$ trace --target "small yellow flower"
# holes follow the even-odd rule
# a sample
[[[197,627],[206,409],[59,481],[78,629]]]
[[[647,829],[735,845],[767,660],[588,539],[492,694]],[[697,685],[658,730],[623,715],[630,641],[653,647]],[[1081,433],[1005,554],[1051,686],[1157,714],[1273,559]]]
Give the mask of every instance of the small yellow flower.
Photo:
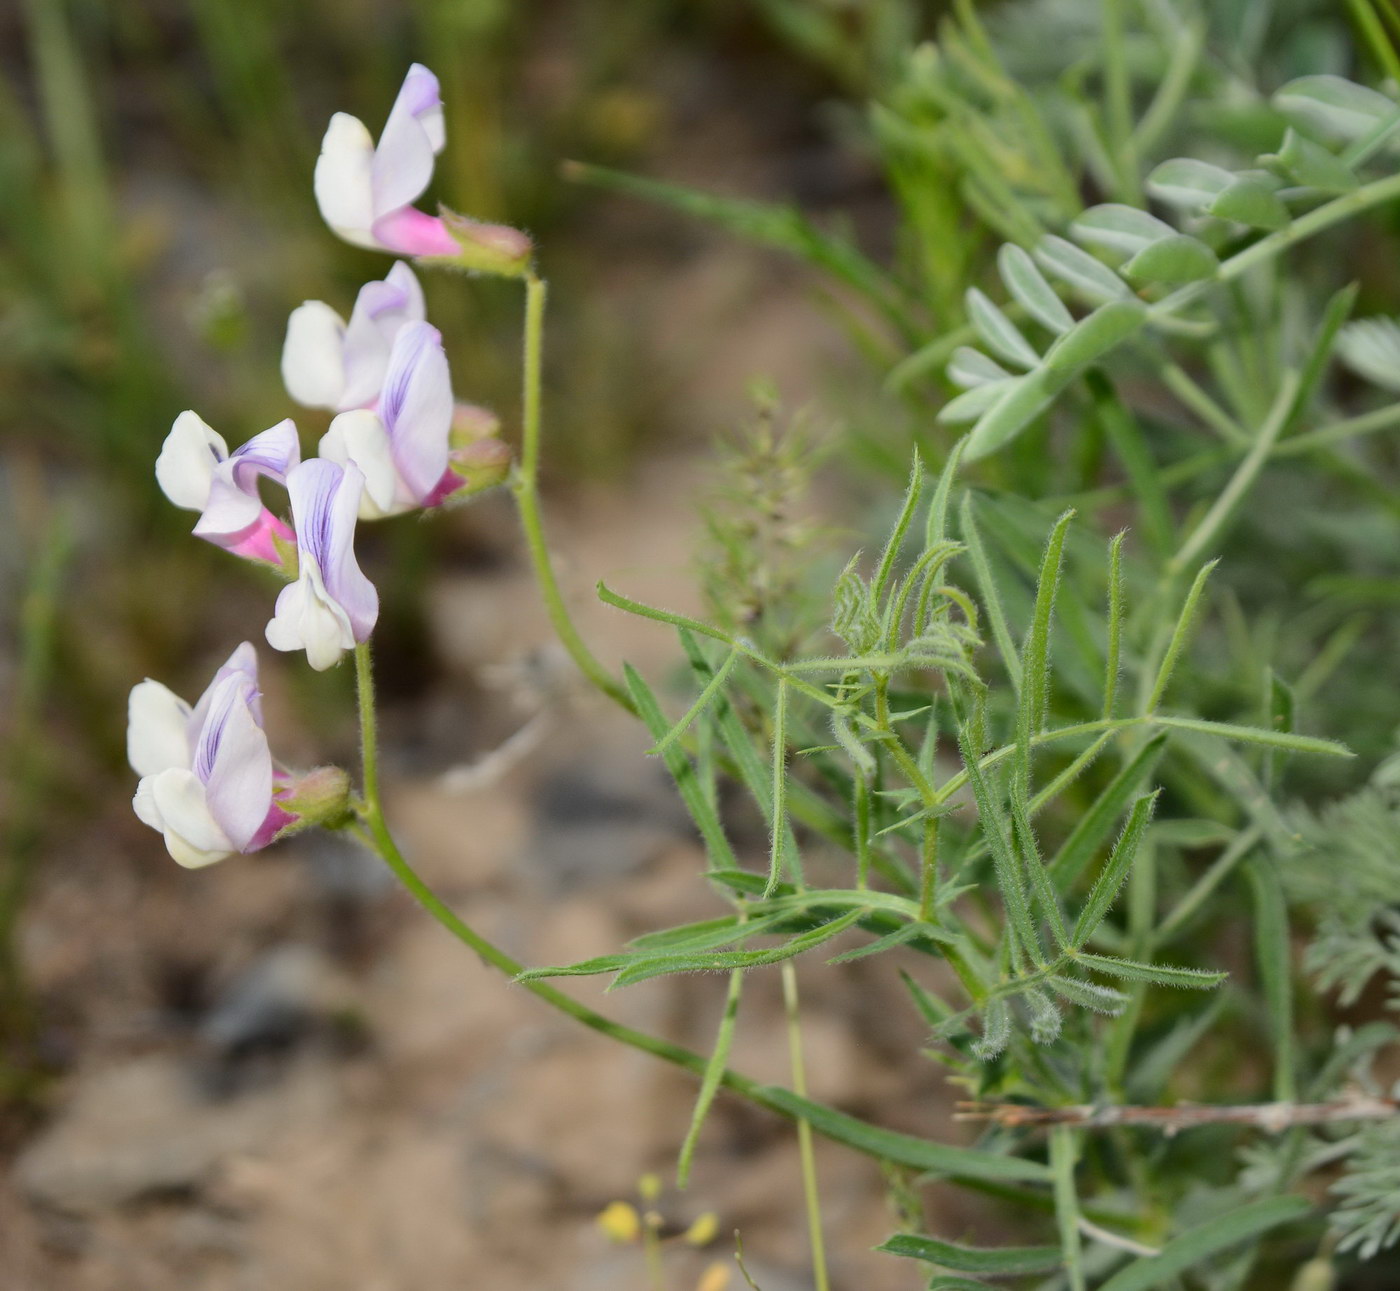
[[[731,1277],[730,1268],[723,1262],[715,1262],[706,1268],[697,1285],[696,1291],[725,1291],[729,1285]]]
[[[697,1218],[690,1226],[684,1234],[683,1240],[694,1246],[704,1246],[714,1239],[718,1231],[718,1216],[713,1212],[706,1212]]]
[[[610,1240],[619,1243],[628,1243],[636,1241],[640,1233],[641,1221],[636,1209],[625,1201],[613,1201],[599,1215],[596,1221],[599,1227]]]
[[[644,1202],[653,1203],[660,1197],[663,1185],[660,1176],[654,1173],[646,1173],[638,1180],[638,1192]]]

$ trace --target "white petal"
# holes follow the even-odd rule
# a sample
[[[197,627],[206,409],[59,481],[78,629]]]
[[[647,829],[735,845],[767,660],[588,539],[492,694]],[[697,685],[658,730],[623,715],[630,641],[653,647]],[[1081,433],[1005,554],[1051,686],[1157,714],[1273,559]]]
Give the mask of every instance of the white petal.
[[[289,315],[281,362],[281,370],[285,386],[292,399],[304,406],[337,410],[345,385],[344,347],[346,324],[338,313],[321,301],[306,301]]]
[[[336,113],[329,123],[315,169],[314,190],[319,209],[328,225],[343,238],[358,245],[373,247],[377,245],[369,232],[374,219],[372,179],[374,144],[370,133],[361,121],[345,113]]]
[[[316,560],[303,550],[301,554],[298,579],[279,594],[273,618],[266,627],[266,639],[276,650],[288,652],[305,649],[310,667],[322,672],[337,663],[345,650],[353,648],[355,640],[348,614],[326,593]]]
[[[158,832],[164,833],[164,822],[156,805],[152,789],[155,777],[147,776],[140,781],[132,802],[134,812],[140,821]]]
[[[190,868],[197,868],[221,859],[237,849],[210,814],[206,801],[204,784],[190,771],[172,768],[153,778],[149,787],[151,802],[162,824],[167,848],[177,863]]]
[[[187,729],[191,714],[189,705],[160,683],[147,678],[133,688],[129,695],[127,741],[129,763],[139,776],[152,777],[172,767],[188,769],[191,763],[191,750]]]
[[[176,418],[162,448],[155,467],[157,482],[169,500],[177,506],[192,510],[202,510],[207,503],[214,467],[229,456],[226,442],[194,412],[187,410]]]
[[[388,434],[377,414],[367,410],[356,410],[340,414],[334,419],[318,447],[319,456],[343,466],[353,462],[365,476],[365,488],[360,500],[359,515],[361,519],[372,520],[411,509],[415,504],[402,485],[395,467]]]

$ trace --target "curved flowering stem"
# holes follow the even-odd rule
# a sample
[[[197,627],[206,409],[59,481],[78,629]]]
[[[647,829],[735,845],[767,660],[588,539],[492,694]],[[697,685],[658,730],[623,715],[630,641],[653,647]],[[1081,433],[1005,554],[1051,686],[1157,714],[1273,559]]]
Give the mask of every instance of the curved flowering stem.
[[[524,389],[521,457],[512,487],[537,581],[555,632],[577,666],[598,689],[629,712],[636,714],[635,704],[627,692],[594,655],[575,628],[553,569],[540,515],[538,484],[541,432],[543,322],[547,283],[532,272],[525,275],[526,307],[524,342]]]
[[[362,757],[362,798],[356,807],[362,826],[353,831],[380,856],[418,904],[439,924],[489,964],[552,1007],[601,1034],[704,1078],[710,1061],[700,1053],[620,1023],[593,1010],[539,978],[519,980],[526,967],[466,923],[419,876],[400,851],[385,821],[379,789],[376,712],[369,644],[361,643],[355,649]],[[1039,1163],[941,1144],[868,1124],[780,1086],[766,1085],[726,1068],[719,1075],[719,1084],[756,1105],[872,1157],[938,1173],[968,1184],[1047,1181],[1049,1172]]]

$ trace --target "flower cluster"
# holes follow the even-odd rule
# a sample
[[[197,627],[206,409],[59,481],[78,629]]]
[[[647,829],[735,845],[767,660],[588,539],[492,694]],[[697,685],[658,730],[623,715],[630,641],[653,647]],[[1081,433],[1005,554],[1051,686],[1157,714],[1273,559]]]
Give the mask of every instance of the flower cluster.
[[[438,506],[504,482],[511,462],[493,414],[473,405],[456,403],[441,334],[427,321],[423,292],[412,268],[399,260],[383,278],[362,286],[347,320],[324,301],[305,301],[289,317],[281,364],[284,385],[295,403],[335,414],[311,458],[304,459],[296,423],[287,418],[234,448],[193,410],[177,416],[155,463],[156,482],[174,505],[198,513],[193,534],[249,560],[271,567],[288,579],[265,629],[266,640],[276,651],[304,651],[311,668],[325,671],[370,637],[378,617],[378,594],[355,558],[356,523]],[[192,707],[149,678],[131,692],[128,721],[128,760],[141,778],[134,804],[139,819],[162,833],[172,857],[185,866],[202,866],[235,852],[255,851],[290,829],[328,821],[345,810],[344,776],[317,772],[300,779],[275,768],[262,727],[255,649],[244,642]],[[445,211],[434,217],[412,206],[428,185],[445,136],[438,80],[417,63],[408,72],[377,144],[359,119],[337,112],[326,131],[314,178],[315,199],[330,229],[353,244],[465,270],[518,276],[527,272],[533,247],[524,234]],[[289,520],[271,509],[260,492],[265,479],[286,489]]]

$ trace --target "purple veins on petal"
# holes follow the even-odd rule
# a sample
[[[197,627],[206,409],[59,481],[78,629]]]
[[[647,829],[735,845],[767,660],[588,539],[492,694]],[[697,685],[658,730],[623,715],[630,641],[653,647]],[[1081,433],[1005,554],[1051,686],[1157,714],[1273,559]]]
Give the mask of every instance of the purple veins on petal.
[[[454,409],[448,365],[438,330],[425,323],[405,324],[396,337],[380,403],[380,414],[390,438],[396,469],[420,505],[432,495],[447,468],[450,428]]]

